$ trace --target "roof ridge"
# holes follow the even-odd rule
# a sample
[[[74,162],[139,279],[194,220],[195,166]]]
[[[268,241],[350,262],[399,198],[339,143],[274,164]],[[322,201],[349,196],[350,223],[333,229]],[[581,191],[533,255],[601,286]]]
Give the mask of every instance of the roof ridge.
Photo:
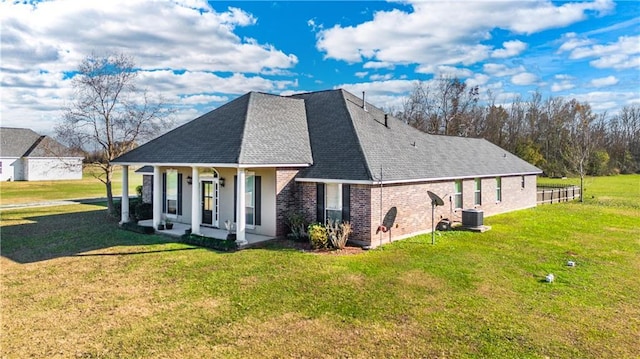
[[[39,144],[43,141],[46,136],[45,135],[41,135],[22,156],[23,157],[28,157]]]
[[[243,163],[242,161],[246,152],[244,146],[247,133],[247,125],[249,118],[249,114],[252,104],[255,99],[255,95],[259,93],[253,91],[247,92],[248,98],[247,103],[245,107],[243,116],[240,118],[243,120],[242,129],[242,135],[240,139],[239,149],[238,154],[236,161],[239,165]]]
[[[369,159],[364,151],[359,133],[354,124],[354,120],[348,107],[347,102],[348,101],[345,95],[345,93],[351,94],[352,96],[356,96],[343,89],[338,89],[338,91],[342,100],[342,104],[346,113],[349,118],[349,125],[356,139],[357,147],[359,152],[363,158],[365,162],[365,168],[369,177],[369,179],[373,181],[375,179],[372,172]]]

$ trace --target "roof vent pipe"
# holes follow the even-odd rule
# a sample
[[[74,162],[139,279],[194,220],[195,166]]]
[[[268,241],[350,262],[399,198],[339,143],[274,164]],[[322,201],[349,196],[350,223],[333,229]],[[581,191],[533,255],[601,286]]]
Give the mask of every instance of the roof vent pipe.
[[[367,109],[365,99],[365,91],[362,92],[362,97],[363,103],[362,108],[365,110],[363,111],[367,111]]]
[[[384,123],[385,127],[389,128],[388,127],[388,114],[385,114],[384,117]]]

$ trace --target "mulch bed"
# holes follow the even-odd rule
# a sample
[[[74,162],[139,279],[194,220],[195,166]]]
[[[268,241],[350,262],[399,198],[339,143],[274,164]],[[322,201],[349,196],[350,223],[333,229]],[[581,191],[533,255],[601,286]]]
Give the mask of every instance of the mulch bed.
[[[282,238],[277,238],[268,241],[259,243],[251,246],[251,248],[281,249],[294,249],[308,253],[322,255],[346,255],[359,254],[365,251],[362,247],[347,244],[347,246],[343,249],[313,249],[309,242],[300,242]]]

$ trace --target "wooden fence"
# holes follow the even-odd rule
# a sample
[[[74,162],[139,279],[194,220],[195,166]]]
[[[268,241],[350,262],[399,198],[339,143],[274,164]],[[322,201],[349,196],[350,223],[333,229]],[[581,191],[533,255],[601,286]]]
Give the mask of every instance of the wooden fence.
[[[549,204],[561,202],[565,202],[580,198],[580,187],[576,186],[548,186],[540,187],[540,185],[537,189],[537,204]]]

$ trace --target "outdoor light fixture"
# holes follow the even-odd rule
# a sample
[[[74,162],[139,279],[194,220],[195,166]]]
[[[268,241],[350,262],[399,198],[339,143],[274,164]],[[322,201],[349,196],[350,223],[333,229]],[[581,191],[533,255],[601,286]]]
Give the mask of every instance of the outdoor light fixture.
[[[186,180],[189,185],[193,184],[192,183],[192,177],[190,176],[188,176]]]
[[[219,180],[219,184],[223,187],[225,186],[225,178],[220,178]]]

